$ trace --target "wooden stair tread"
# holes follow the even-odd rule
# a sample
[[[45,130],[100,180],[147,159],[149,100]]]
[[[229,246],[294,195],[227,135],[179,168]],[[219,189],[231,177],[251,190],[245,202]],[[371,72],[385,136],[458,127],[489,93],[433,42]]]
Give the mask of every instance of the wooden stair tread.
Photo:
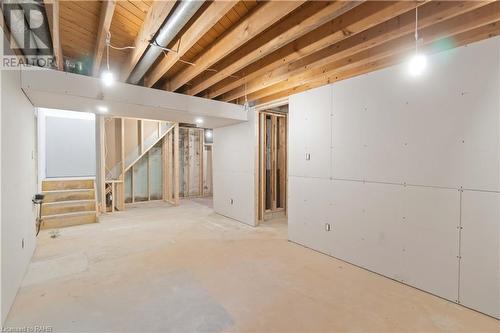
[[[69,179],[67,180],[62,179],[58,180],[42,180],[42,191],[63,190],[86,189],[94,189],[94,179]]]
[[[69,204],[88,203],[92,203],[96,201],[93,199],[82,199],[80,200],[74,200],[62,201],[48,202],[44,202],[43,205],[60,205]]]
[[[79,192],[85,192],[92,191],[93,193],[94,189],[93,188],[89,189],[66,189],[54,190],[50,190],[42,191],[42,193],[62,193]]]
[[[90,210],[88,211],[82,211],[65,213],[49,215],[43,216],[42,219],[49,219],[62,218],[73,217],[91,215],[96,215],[96,211],[94,210]]]

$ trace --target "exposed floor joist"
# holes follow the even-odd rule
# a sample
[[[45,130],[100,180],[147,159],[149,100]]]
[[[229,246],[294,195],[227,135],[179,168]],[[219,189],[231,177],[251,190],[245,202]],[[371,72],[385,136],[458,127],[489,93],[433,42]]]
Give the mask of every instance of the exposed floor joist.
[[[413,53],[414,43],[410,34],[397,40],[383,44],[373,49],[361,52],[350,57],[339,60],[315,71],[304,73],[285,82],[277,84],[249,95],[248,99],[263,103],[273,99],[283,97],[291,92],[295,93],[347,78],[363,74],[399,63]],[[497,36],[500,32],[500,18],[497,13],[491,13],[491,19],[496,14],[496,20],[481,19],[483,24],[478,23],[476,27],[469,29],[463,24],[462,29],[454,30],[462,23],[459,16],[454,22],[443,22],[443,30],[438,31],[429,29],[422,32],[427,41],[424,45],[425,53],[434,53],[461,46],[487,38]],[[492,8],[485,8],[485,13]],[[379,64],[386,64],[385,66]]]
[[[234,73],[287,44],[346,12],[360,4],[361,2],[346,1],[336,2],[328,2],[325,1],[308,3],[298,9],[293,13],[285,18],[279,25],[275,25],[261,34],[258,38],[252,40],[225,59],[220,69],[215,73],[207,73],[208,77],[190,87],[186,92],[191,95],[195,95]]]
[[[240,22],[237,26],[215,42],[212,47],[195,60],[196,64],[185,69],[169,80],[165,85],[168,90],[175,91],[204,71],[208,69],[215,63],[223,58],[278,21],[283,17],[300,6],[305,1],[293,1],[279,2],[266,2],[261,5],[248,16],[244,21]]]
[[[106,39],[110,29],[111,23],[115,9],[116,5],[116,0],[106,0],[102,2],[100,18],[95,50],[94,55],[94,59],[92,72],[93,76],[97,76],[100,68],[103,55],[105,50],[106,44]]]
[[[308,56],[291,63],[283,65],[265,75],[246,83],[246,85],[222,96],[222,100],[229,101],[243,96],[247,94],[256,98],[262,97],[261,94],[251,94],[274,85],[286,85],[306,77],[316,77],[325,72],[339,64],[334,62],[347,56],[347,62],[354,62],[349,56],[361,51],[369,50],[387,42],[395,40],[388,48],[393,50],[400,45],[412,45],[415,25],[415,12],[411,11],[356,35],[325,48]],[[486,5],[481,2],[465,2],[458,5],[452,2],[448,3],[431,3],[421,6],[419,25],[421,29],[429,27],[443,21]],[[471,14],[476,17],[477,11],[457,19],[470,29],[485,24],[482,20],[472,20]],[[496,17],[493,11],[487,19],[487,23],[494,21]],[[454,32],[461,32],[457,25],[448,30],[450,34]],[[427,41],[427,35],[421,32],[420,34],[424,41]],[[435,31],[441,30],[441,25],[436,25]],[[404,39],[396,39],[405,35],[409,36]],[[480,12],[484,14],[487,10]]]
[[[347,13],[310,32],[292,43],[280,49],[267,57],[252,64],[234,75],[241,77],[235,80],[230,78],[220,82],[208,90],[208,98],[214,98],[239,87],[239,92],[244,87],[245,83],[268,73],[284,65],[313,53],[374,26],[382,23],[416,7],[417,2],[365,2]],[[243,95],[239,95],[234,98],[236,98]]]

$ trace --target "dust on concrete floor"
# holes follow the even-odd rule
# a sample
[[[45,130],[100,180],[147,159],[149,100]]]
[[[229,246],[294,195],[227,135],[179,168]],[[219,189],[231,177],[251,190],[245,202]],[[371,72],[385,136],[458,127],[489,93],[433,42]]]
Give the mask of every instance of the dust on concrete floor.
[[[135,206],[125,211],[103,216],[100,223],[61,229],[59,237],[51,239],[48,231],[42,231],[29,271],[6,322],[6,326],[50,325],[57,332],[235,332],[242,331],[265,332],[370,332],[500,331],[500,322],[494,319],[287,241],[286,221],[269,222],[255,229],[215,214],[208,204],[194,200],[182,200],[179,208],[157,203]]]

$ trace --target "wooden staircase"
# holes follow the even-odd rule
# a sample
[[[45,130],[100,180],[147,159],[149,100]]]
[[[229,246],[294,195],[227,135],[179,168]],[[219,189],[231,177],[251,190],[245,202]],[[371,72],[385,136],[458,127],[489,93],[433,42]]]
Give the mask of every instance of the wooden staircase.
[[[59,228],[77,225],[93,223],[97,222],[96,198],[95,181],[92,179],[72,179],[68,180],[46,180],[42,181],[42,191],[45,196],[43,202],[41,215],[42,217],[41,229]]]

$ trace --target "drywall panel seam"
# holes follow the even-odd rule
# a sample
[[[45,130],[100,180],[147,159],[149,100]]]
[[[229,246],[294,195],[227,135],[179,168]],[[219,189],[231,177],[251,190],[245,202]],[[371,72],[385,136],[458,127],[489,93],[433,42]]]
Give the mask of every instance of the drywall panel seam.
[[[457,298],[456,303],[460,304],[461,302],[460,294],[461,280],[461,254],[462,230],[463,229],[462,224],[462,197],[463,191],[461,188],[459,191],[459,223],[457,227],[458,231],[458,253],[457,257],[458,261],[457,291]]]
[[[457,190],[479,192],[496,193],[500,193],[500,190],[491,190],[477,189],[463,188],[462,186],[456,187],[450,187],[434,185],[419,184],[392,182],[376,181],[364,179],[354,179],[344,178],[328,177],[310,176],[298,175],[290,174],[291,177],[329,180],[344,181],[355,182],[376,184],[399,185],[409,187],[418,187],[429,188],[442,189]]]

